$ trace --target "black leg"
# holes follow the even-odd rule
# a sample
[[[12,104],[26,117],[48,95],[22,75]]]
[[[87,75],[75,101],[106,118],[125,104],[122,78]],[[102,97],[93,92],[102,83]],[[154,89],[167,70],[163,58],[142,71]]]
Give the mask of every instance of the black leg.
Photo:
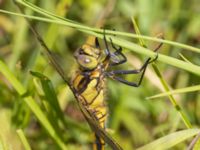
[[[105,32],[105,28],[104,30],[103,39],[105,44],[106,50],[105,49],[106,56],[103,62],[103,63],[105,66],[109,65],[111,55],[110,52],[107,41],[106,42]]]
[[[131,74],[138,74],[142,72],[148,65],[149,64],[153,62],[154,61],[150,61],[150,57],[149,59],[147,59],[140,69],[130,70],[115,70],[108,72],[106,72],[110,75],[116,75]],[[155,62],[155,59],[154,60]]]
[[[150,60],[148,64],[149,64],[157,60],[158,56],[158,53],[156,53],[156,57],[153,59],[149,58]]]
[[[108,74],[112,75],[116,74],[120,75],[119,74],[123,75],[121,74],[137,74],[141,72],[143,72],[141,71],[147,68],[145,67],[149,66],[147,65],[157,60],[158,56],[158,53],[156,53],[156,57],[154,59],[148,58],[140,69],[132,70],[116,70],[108,72]],[[162,43],[160,43],[154,50],[155,53],[162,45]]]
[[[107,41],[105,36],[106,32],[105,34],[105,28],[104,30],[103,38],[105,45],[106,48],[105,52],[107,56],[106,57],[105,61],[107,61],[109,59],[111,60],[110,65],[111,66],[113,66],[121,64],[126,62],[127,60],[125,56],[121,51],[122,51],[122,48],[121,47],[117,48],[113,43],[111,37],[110,40],[112,46],[116,51],[113,53],[110,52]],[[96,46],[100,45],[99,44],[98,40],[95,40]],[[117,56],[119,56],[123,59],[119,60],[121,59]]]
[[[136,87],[140,86],[140,85],[142,82],[144,75],[145,72],[148,65],[149,64],[157,60],[158,56],[158,52],[156,56],[154,59],[148,58],[145,62],[140,69],[132,70],[114,70],[109,72],[105,72],[105,76],[107,76],[111,78],[127,85]],[[126,57],[124,55],[121,51],[122,51],[122,48],[121,47],[117,48],[113,43],[111,37],[110,39],[112,46],[116,51],[112,54],[111,55],[111,60],[113,56],[114,57],[118,58],[120,57],[116,57],[120,55],[123,59],[124,60],[119,60],[117,63],[116,61],[110,64],[113,65],[118,65],[123,63],[127,61]],[[120,77],[116,76],[117,75],[121,75],[125,74],[123,75],[130,74],[140,74],[138,73],[142,73],[140,78],[138,82],[131,82],[124,79]],[[160,43],[154,50],[155,53],[162,45],[162,43]]]
[[[143,77],[142,75],[138,83],[132,82],[130,82],[122,78],[118,77],[112,77],[112,79],[116,80],[124,84],[135,87],[139,87],[142,81]]]
[[[101,49],[100,46],[97,36],[95,39],[95,47],[99,49]]]
[[[106,72],[106,76],[110,77],[111,78],[127,85],[136,87],[140,86],[141,83],[143,79],[144,75],[145,72],[148,65],[149,64],[155,61],[158,57],[158,54],[152,61],[151,58],[148,58],[140,69],[132,70],[116,70],[108,72]],[[140,79],[139,78],[139,82],[135,83],[137,82],[130,82],[120,77],[115,76],[117,75],[130,74],[140,74],[138,73],[142,73]]]
[[[103,39],[105,44],[107,57],[111,58],[110,57],[110,52],[107,41],[106,42],[106,38],[105,33],[106,35],[105,30],[104,28]]]
[[[120,77],[118,77],[114,75],[110,75],[109,77],[111,77],[111,78],[120,82],[127,85],[135,87],[139,87],[142,82],[144,75],[145,72],[147,67],[143,67],[145,68],[142,70],[137,71],[139,70],[132,70],[132,72],[135,71],[134,73],[129,73],[132,74],[137,74],[141,72],[142,72],[142,74],[139,80],[139,82],[130,82]]]
[[[117,53],[121,53],[122,49],[122,47],[117,48],[112,41],[111,37],[110,40],[112,46],[116,51]]]
[[[112,63],[111,61],[110,66],[113,66],[122,64],[126,62],[127,60],[126,56],[122,53],[122,47],[117,48],[112,41],[111,37],[110,40],[112,46],[116,51],[115,52],[111,54],[111,59]],[[120,56],[122,58],[120,61]]]

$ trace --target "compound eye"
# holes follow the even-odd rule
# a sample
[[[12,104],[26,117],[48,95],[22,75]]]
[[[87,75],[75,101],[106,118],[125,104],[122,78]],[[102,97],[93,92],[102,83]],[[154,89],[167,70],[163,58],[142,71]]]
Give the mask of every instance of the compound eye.
[[[86,63],[90,63],[91,61],[91,59],[87,58],[83,61]]]

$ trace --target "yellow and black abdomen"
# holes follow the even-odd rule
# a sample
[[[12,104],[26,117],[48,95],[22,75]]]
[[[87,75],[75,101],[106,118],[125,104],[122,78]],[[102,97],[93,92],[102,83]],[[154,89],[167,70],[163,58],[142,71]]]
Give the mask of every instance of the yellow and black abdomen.
[[[104,79],[100,72],[97,70],[93,70],[95,71],[91,71],[89,74],[85,75],[81,73],[82,72],[76,74],[76,76],[72,79],[72,83],[74,88],[78,94],[79,101],[88,109],[93,113],[102,128],[105,128],[105,124],[107,112],[106,103],[105,105],[104,96],[105,86]]]
[[[107,108],[104,99],[105,83],[104,79],[105,80],[100,70],[95,70],[85,73],[81,72],[77,72],[77,73],[73,79],[72,78],[72,83],[74,88],[77,93],[78,97],[78,99],[83,105],[83,106],[91,112],[92,112],[100,126],[105,129],[105,125],[107,116]],[[104,141],[99,137],[96,134],[96,144],[95,149],[99,150],[103,150],[104,145]]]

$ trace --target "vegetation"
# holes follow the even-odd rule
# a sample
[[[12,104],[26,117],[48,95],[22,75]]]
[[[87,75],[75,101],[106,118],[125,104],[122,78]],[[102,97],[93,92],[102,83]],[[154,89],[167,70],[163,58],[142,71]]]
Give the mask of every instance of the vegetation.
[[[109,110],[108,133],[126,150],[138,149],[142,150],[183,149],[199,149],[199,123],[200,113],[199,92],[200,87],[199,83],[200,69],[199,65],[200,39],[200,17],[199,12],[200,2],[196,0],[179,0],[175,1],[157,0],[150,1],[146,0],[111,0],[93,1],[87,0],[75,1],[71,0],[31,1],[30,2],[61,17],[68,18],[64,20],[41,10],[37,13],[33,6],[23,4],[23,0],[18,0],[25,10],[26,18],[32,18],[32,23],[43,38],[68,77],[72,76],[77,66],[73,58],[73,52],[79,47],[86,42],[92,43],[91,35],[102,39],[102,28],[106,29],[107,36],[112,38],[114,43],[123,47],[123,51],[128,59],[128,63],[114,69],[131,69],[139,68],[148,57],[155,57],[156,55],[153,51],[159,44],[164,43],[158,52],[158,60],[147,68],[144,80],[139,88],[134,88],[112,80],[108,79],[106,100]],[[20,11],[12,0],[1,0],[0,5],[1,12],[0,17],[0,148],[8,150],[13,149],[53,149],[86,150],[91,148],[93,141],[92,132],[79,109],[72,93],[55,70],[49,64],[48,60],[43,54],[40,46],[35,38],[34,34],[29,30],[27,22],[19,15]],[[138,81],[139,75],[124,76],[128,81]],[[101,45],[105,48],[102,40]],[[6,9],[8,12],[1,11]]]

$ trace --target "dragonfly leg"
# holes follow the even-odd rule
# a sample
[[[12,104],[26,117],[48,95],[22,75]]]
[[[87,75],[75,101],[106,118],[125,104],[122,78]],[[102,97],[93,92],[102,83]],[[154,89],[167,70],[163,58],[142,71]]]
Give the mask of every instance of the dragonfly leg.
[[[136,87],[140,86],[141,83],[143,79],[144,75],[145,72],[148,65],[149,64],[155,61],[156,61],[157,57],[158,59],[158,53],[155,58],[151,60],[151,58],[148,58],[145,62],[140,69],[130,70],[116,70],[108,72],[106,72],[106,76],[108,76],[113,79],[118,81],[127,85]],[[119,77],[115,75],[132,74],[140,74],[138,73],[142,73],[140,78],[139,81],[140,82],[131,82],[124,79],[120,77]]]
[[[154,60],[153,58],[152,62],[151,59],[152,58],[148,58],[145,62],[141,67],[141,68],[133,70],[114,70],[107,72],[106,71],[106,76],[108,73],[108,76],[118,75],[129,74],[138,74],[142,72],[144,70],[145,70],[148,65],[149,64],[153,62],[157,59],[157,55]]]
[[[131,82],[124,79],[120,77],[115,76],[115,75],[111,77],[113,79],[125,84],[130,86],[139,87],[142,82],[142,81],[144,77],[145,72],[147,67],[147,65],[143,68],[141,69],[143,70],[132,70],[128,73],[126,70],[121,72],[122,74],[126,73],[124,74],[137,74],[142,73],[138,82]]]
[[[101,49],[100,46],[97,36],[95,39],[95,47],[99,49]]]
[[[146,71],[146,67],[145,67],[141,70],[118,70],[118,71],[115,75],[115,73],[112,72],[108,73],[108,76],[114,80],[116,80],[127,85],[136,87],[140,86],[141,83],[143,79],[145,71]],[[141,73],[142,71],[142,74],[139,80],[139,82],[131,82],[124,79],[120,77],[116,76],[116,74],[138,74]]]
[[[110,55],[119,56],[119,55],[123,58],[117,62],[113,62],[109,64],[112,66],[119,65],[125,63],[127,60],[126,56],[122,53],[122,47],[121,46],[117,48],[112,41],[111,37],[110,40],[112,46],[116,51],[112,54]]]
[[[105,30],[104,28],[103,38],[106,49],[106,52],[107,56],[111,57],[110,56],[110,52],[106,38],[106,37],[105,33],[106,35]]]
[[[135,87],[139,87],[142,81],[143,77],[143,75],[142,75],[138,83],[136,82],[131,82],[119,77],[114,76],[114,77],[111,78],[115,80],[116,80],[124,84]]]

